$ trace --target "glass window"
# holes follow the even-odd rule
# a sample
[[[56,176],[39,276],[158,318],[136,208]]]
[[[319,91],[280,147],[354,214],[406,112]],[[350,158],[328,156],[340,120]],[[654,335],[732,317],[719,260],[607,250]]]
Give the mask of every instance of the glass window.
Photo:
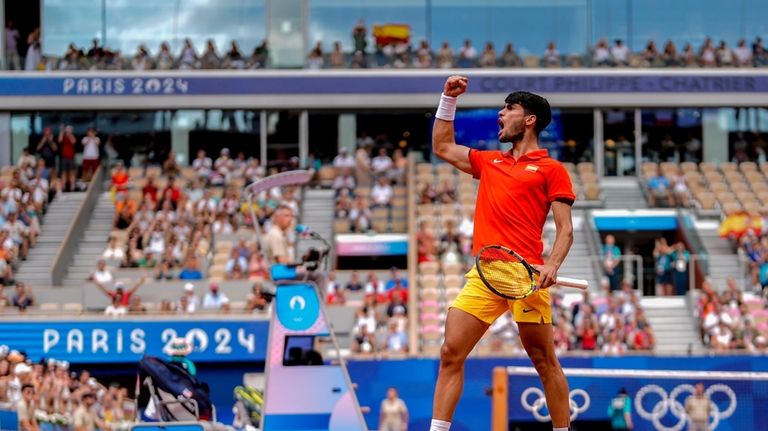
[[[592,24],[592,39],[590,45],[594,46],[601,38],[605,38],[609,42],[617,39],[628,40],[628,0],[592,0],[592,14],[591,18]]]
[[[753,41],[756,36],[768,36],[768,20],[765,18],[768,13],[768,4],[763,0],[744,0],[744,33],[742,36],[746,38],[748,42]]]
[[[266,37],[265,14],[265,0],[218,0],[214,2],[203,2],[187,0],[179,0],[174,2],[145,0],[43,0],[43,46],[46,53],[57,56],[64,55],[69,42],[88,49],[94,36],[103,39],[102,33],[106,25],[106,46],[112,49],[118,49],[126,56],[132,56],[139,45],[145,44],[152,54],[158,53],[160,42],[169,42],[174,53],[178,53],[185,38],[189,37],[199,51],[203,49],[206,39],[214,39],[221,55],[225,53],[231,40],[238,41],[242,53],[246,55]]]
[[[722,2],[715,0],[689,0],[679,1],[657,0],[631,1],[632,34],[630,48],[634,51],[642,50],[650,39],[655,40],[657,44],[662,46],[663,42],[670,39],[678,46],[678,51],[686,43],[691,43],[697,51],[706,37],[712,37],[715,44],[724,39],[732,49],[742,34],[741,17],[742,1]]]
[[[486,42],[493,42],[498,55],[507,43],[512,42],[518,53],[540,55],[545,51],[547,42],[554,41],[557,45],[559,51],[564,54],[582,53],[587,43],[586,20],[587,14],[586,0],[519,2],[512,3],[504,0],[485,0],[483,6],[460,0],[433,0],[431,4],[432,36],[432,45],[437,47],[447,40],[456,51],[461,47],[465,39],[470,39],[476,49],[481,50]],[[457,30],[455,17],[461,17],[461,30]]]
[[[103,39],[102,32],[103,28],[102,17],[102,0],[43,0],[42,11],[42,53],[58,57],[64,55],[69,44],[73,43],[81,47],[89,47],[93,38]]]

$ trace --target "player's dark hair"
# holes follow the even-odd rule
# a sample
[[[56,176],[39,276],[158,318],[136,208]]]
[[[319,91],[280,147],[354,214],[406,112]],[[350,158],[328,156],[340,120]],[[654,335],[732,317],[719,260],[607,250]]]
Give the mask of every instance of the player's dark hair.
[[[509,94],[505,99],[505,103],[511,105],[519,104],[527,115],[532,115],[536,116],[535,131],[537,135],[548,126],[552,118],[550,105],[546,99],[536,94],[524,91],[517,91]]]

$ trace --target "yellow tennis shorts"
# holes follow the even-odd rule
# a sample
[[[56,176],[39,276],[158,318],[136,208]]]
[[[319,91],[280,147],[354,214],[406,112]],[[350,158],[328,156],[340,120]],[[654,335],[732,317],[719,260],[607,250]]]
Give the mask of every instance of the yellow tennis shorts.
[[[538,290],[526,298],[519,300],[508,300],[495,294],[483,283],[474,265],[469,272],[465,275],[466,283],[450,307],[459,309],[472,315],[484,322],[491,324],[501,315],[508,310],[512,311],[515,322],[539,323],[552,324],[552,319],[549,289]],[[525,270],[521,265],[520,270]]]

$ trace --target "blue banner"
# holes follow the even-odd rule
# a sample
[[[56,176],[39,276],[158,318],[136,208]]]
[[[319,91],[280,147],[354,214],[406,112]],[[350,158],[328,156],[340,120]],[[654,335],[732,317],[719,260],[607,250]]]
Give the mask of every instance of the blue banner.
[[[206,362],[261,361],[265,359],[269,324],[267,320],[242,319],[238,320],[225,320],[95,321],[5,322],[0,326],[0,343],[12,349],[23,351],[34,361],[44,358],[54,358],[75,363],[132,363],[138,361],[144,354],[163,356],[165,347],[176,337],[184,337],[194,345],[194,351],[188,357],[195,362]]]
[[[635,431],[686,429],[680,408],[699,380],[704,384],[704,391],[714,403],[711,425],[717,417],[716,430],[767,430],[761,409],[768,401],[768,382],[746,378],[739,380],[721,380],[704,376],[689,379],[635,378],[603,378],[567,376],[571,393],[574,424],[584,421],[609,421],[608,406],[622,386],[626,389],[630,398]],[[356,393],[361,406],[370,406],[371,412],[366,417],[369,428],[375,429],[378,423],[381,402],[389,387],[395,387],[409,409],[409,429],[428,429],[431,417],[434,387],[439,369],[439,362],[433,358],[382,361],[352,360],[347,363],[352,381],[358,385]],[[565,368],[661,370],[710,371],[741,371],[768,372],[768,362],[764,356],[726,356],[719,357],[665,357],[643,356],[608,357],[564,357],[559,360]],[[486,393],[492,386],[492,370],[498,366],[532,366],[528,358],[515,357],[500,359],[468,359],[465,365],[463,394],[455,412],[451,430],[460,431],[486,430],[491,428],[491,399]],[[548,413],[544,407],[538,376],[509,376],[509,422],[541,425]],[[533,426],[529,429],[545,429]]]
[[[129,96],[214,95],[290,95],[313,94],[434,94],[442,89],[447,71],[416,73],[380,73],[358,72],[296,73],[284,72],[279,74],[256,72],[251,74],[179,73],[130,75],[119,73],[101,73],[72,75],[64,74],[31,74],[27,76],[20,74],[0,76],[0,96]],[[657,73],[585,73],[576,71],[560,72],[535,72],[516,71],[484,73],[467,71],[472,81],[472,93],[503,93],[523,89],[530,91],[549,93],[768,93],[768,73],[736,73],[730,74],[661,72]]]

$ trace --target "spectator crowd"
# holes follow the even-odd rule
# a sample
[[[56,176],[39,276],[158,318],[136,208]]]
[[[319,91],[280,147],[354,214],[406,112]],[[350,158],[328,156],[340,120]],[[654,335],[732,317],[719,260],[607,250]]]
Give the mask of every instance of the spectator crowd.
[[[329,50],[317,41],[306,56],[305,67],[309,69],[374,68],[454,68],[571,67],[761,67],[768,65],[768,54],[760,37],[756,37],[751,43],[742,37],[733,48],[723,40],[716,42],[708,36],[698,48],[688,42],[680,49],[669,39],[660,49],[655,40],[649,40],[642,51],[634,52],[619,38],[611,42],[601,38],[589,52],[562,54],[553,41],[548,42],[540,55],[520,55],[511,41],[501,48],[488,41],[480,48],[467,38],[457,49],[446,41],[433,48],[427,40],[412,41],[410,37],[384,38],[375,37],[372,50],[369,46],[367,26],[360,20],[352,30],[353,49],[344,52],[340,41],[334,41]],[[43,55],[39,28],[30,33],[26,40],[27,52],[21,60],[21,36],[11,20],[6,25],[6,49],[5,68],[11,70],[127,70],[258,69],[270,67],[270,51],[267,39],[250,51],[243,50],[234,39],[221,52],[213,39],[208,39],[200,51],[188,37],[179,49],[173,50],[168,42],[162,42],[154,53],[144,44],[137,45],[135,53],[125,53],[105,46],[96,38],[88,48],[71,43],[59,57]]]
[[[765,296],[742,291],[734,278],[729,278],[724,289],[719,292],[709,281],[704,281],[696,305],[696,311],[699,318],[701,335],[703,342],[716,352],[723,352],[733,350],[744,350],[751,353],[760,354],[768,353],[768,303]]]
[[[406,215],[405,189],[408,161],[404,154],[402,145],[392,149],[385,135],[381,135],[375,140],[363,132],[358,140],[354,156],[349,154],[347,148],[341,148],[338,155],[333,159],[334,178],[331,186],[335,193],[335,215],[337,222],[337,233],[350,232],[373,232],[404,231]]]
[[[16,410],[18,417],[18,430],[37,431],[44,429],[80,430],[91,431],[97,428],[106,431],[113,431],[129,429],[135,417],[134,402],[128,398],[128,390],[115,382],[106,386],[97,381],[86,369],[76,372],[72,371],[68,362],[49,358],[34,363],[22,352],[11,350],[3,344],[0,348],[0,407]]]

